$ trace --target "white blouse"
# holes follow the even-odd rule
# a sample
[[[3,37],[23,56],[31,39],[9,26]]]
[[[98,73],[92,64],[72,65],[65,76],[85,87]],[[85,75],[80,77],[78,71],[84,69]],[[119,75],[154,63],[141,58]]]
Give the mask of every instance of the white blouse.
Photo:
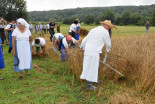
[[[17,38],[15,39],[19,41],[20,40],[29,40],[29,37],[32,36],[32,35],[29,29],[26,28],[26,31],[23,33],[22,33],[17,29],[19,28],[17,28],[13,31],[12,36],[15,36]]]

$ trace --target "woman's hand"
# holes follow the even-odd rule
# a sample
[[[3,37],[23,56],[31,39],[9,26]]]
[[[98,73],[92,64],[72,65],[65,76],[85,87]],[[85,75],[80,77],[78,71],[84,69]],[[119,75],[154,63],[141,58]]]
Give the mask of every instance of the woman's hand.
[[[13,55],[16,56],[16,53],[14,49],[13,50]]]

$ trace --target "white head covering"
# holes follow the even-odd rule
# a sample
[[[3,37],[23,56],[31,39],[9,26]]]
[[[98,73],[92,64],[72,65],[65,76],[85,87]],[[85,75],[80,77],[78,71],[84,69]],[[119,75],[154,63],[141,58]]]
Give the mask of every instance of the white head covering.
[[[25,19],[21,18],[20,17],[17,21],[17,23],[20,23],[27,28],[29,28],[29,24],[27,23]]]

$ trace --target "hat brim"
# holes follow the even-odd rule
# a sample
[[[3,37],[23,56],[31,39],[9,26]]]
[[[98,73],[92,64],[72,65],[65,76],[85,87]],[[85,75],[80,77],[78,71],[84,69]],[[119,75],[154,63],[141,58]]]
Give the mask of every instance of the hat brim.
[[[116,28],[116,29],[118,28],[114,25],[113,24],[102,21],[101,20],[100,24],[104,24],[108,26],[112,29],[112,28]]]

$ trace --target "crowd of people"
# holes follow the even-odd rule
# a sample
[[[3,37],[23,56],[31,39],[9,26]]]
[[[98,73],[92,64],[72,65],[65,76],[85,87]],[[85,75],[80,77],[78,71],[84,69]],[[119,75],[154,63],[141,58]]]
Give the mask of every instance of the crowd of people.
[[[76,46],[81,49],[84,50],[83,70],[80,78],[87,81],[87,84],[86,89],[89,90],[93,90],[97,88],[92,84],[94,83],[98,83],[98,78],[99,59],[100,52],[101,54],[103,48],[105,44],[107,53],[110,51],[111,47],[111,29],[116,28],[116,26],[112,24],[110,20],[101,21],[101,26],[92,29],[84,39],[83,39],[81,44],[79,43],[80,35],[80,21],[77,19],[71,24],[68,35],[64,36],[60,31],[60,25],[55,23],[53,18],[51,19],[49,24],[43,24],[39,23],[38,25],[33,26],[31,22],[27,23],[27,21],[22,18],[20,18],[17,20],[12,19],[8,24],[2,17],[0,20],[0,69],[3,69],[5,66],[4,59],[3,54],[4,56],[3,47],[4,41],[6,38],[6,43],[9,44],[8,49],[8,53],[13,53],[14,57],[14,71],[19,73],[19,79],[22,80],[23,78],[22,72],[26,71],[25,72],[27,76],[31,76],[28,71],[32,69],[32,54],[36,55],[36,54],[40,53],[41,54],[45,52],[46,52],[46,39],[45,41],[44,36],[48,31],[50,34],[50,41],[53,42],[53,50],[58,54],[61,56],[61,62],[65,62],[67,60],[68,56],[71,52],[70,50]],[[34,30],[37,35],[38,33],[38,37],[33,40],[32,41],[32,36]],[[149,23],[147,21],[146,27],[147,31],[145,32],[148,32],[149,27]],[[57,29],[57,33],[55,33],[55,28]],[[4,80],[4,78],[0,78],[0,80]]]

